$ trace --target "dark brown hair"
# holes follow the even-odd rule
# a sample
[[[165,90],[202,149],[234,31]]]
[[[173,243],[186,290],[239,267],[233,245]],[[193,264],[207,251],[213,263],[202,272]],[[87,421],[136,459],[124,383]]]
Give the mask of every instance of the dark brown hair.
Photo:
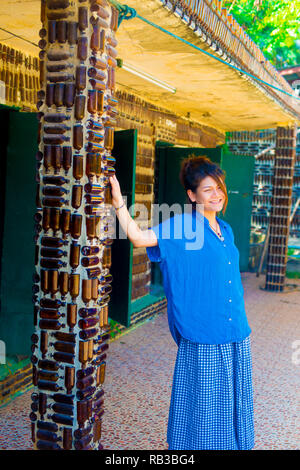
[[[179,174],[181,183],[186,191],[190,189],[195,193],[197,188],[203,179],[208,176],[212,177],[221,187],[221,189],[225,196],[225,200],[222,211],[224,216],[228,202],[228,196],[225,181],[226,172],[220,168],[218,164],[213,162],[206,156],[200,156],[198,157],[192,154],[188,157],[183,159],[181,163],[180,176]],[[192,202],[188,196],[187,197],[189,202],[192,204],[195,209],[196,203]]]

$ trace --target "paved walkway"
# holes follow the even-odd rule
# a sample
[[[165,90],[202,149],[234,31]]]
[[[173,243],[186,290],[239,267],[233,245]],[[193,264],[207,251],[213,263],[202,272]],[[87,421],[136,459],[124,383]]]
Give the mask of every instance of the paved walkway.
[[[286,293],[270,293],[259,289],[259,285],[263,284],[264,276],[256,278],[255,273],[242,273],[247,314],[252,331],[252,340],[256,449],[272,450],[283,449],[300,449],[300,280],[287,279],[287,283],[296,283],[299,287],[299,291]],[[105,385],[105,411],[103,425],[103,444],[105,449],[124,450],[142,449],[157,450],[168,449],[165,440],[172,379],[177,348],[169,332],[166,314],[161,314],[110,344],[110,348]],[[0,410],[0,449],[31,449],[29,412],[31,392],[28,392]],[[293,347],[294,341],[299,341],[298,355]]]

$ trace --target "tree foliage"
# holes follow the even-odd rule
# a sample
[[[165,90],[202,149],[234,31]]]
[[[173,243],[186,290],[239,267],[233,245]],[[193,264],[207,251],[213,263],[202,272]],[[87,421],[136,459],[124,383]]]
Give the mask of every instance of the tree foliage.
[[[260,48],[268,60],[278,69],[290,66],[300,65],[300,0],[234,0],[223,2],[223,6],[230,10],[233,16],[244,29],[251,38]]]

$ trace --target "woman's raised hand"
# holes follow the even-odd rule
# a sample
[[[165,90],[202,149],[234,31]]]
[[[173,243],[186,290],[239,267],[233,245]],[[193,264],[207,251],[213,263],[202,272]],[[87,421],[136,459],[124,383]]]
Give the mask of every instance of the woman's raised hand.
[[[109,179],[111,186],[112,203],[114,207],[118,207],[123,203],[123,199],[121,191],[119,182],[115,174],[109,178]]]

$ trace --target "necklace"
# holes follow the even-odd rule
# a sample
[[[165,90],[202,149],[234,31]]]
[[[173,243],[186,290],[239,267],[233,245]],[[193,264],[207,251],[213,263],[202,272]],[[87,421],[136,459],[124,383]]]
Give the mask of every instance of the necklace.
[[[222,242],[223,240],[224,242],[224,238],[221,233],[221,232],[215,230],[209,222],[209,225],[214,231],[218,236]]]

